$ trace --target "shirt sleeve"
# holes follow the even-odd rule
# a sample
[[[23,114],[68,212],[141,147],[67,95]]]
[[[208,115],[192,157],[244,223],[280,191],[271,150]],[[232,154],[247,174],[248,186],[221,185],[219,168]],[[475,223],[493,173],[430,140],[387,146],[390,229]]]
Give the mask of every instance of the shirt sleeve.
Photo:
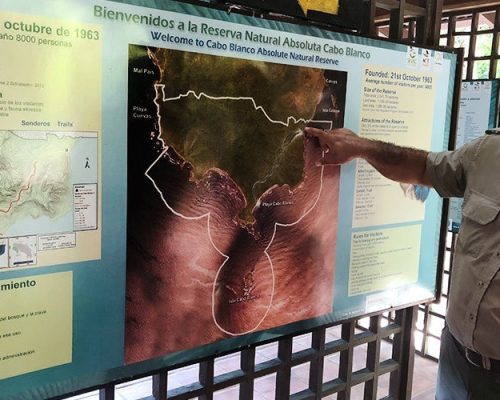
[[[427,157],[425,174],[427,179],[438,193],[443,197],[463,197],[465,192],[467,181],[467,172],[471,162],[477,154],[478,149],[482,141],[477,139],[454,151],[438,152],[430,152]]]

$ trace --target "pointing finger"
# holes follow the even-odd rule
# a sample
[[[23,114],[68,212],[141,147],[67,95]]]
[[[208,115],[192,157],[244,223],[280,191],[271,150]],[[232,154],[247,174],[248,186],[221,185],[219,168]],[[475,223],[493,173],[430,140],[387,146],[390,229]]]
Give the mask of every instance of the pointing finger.
[[[325,135],[325,131],[312,127],[307,127],[305,128],[305,132],[308,136],[309,135],[316,137],[322,137]]]

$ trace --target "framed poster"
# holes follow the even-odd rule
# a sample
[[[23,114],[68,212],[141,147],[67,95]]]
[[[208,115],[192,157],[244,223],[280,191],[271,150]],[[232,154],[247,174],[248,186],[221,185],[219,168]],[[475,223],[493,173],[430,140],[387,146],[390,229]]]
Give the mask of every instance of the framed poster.
[[[460,94],[460,103],[455,148],[459,148],[465,144],[484,135],[487,130],[495,127],[498,120],[498,99],[499,89],[498,80],[471,80],[467,81],[463,81]],[[461,211],[463,199],[453,198],[450,202],[448,217],[448,230],[452,232],[457,233],[459,229],[462,215]]]
[[[443,201],[434,192],[416,197],[413,189],[385,179],[366,163],[359,160],[343,166],[319,166],[322,149],[302,132],[307,125],[330,129],[345,126],[363,136],[436,151],[447,149],[457,60],[455,54],[220,11],[178,2],[79,0],[5,0],[0,7],[0,52],[0,88],[0,399],[48,398],[199,359],[319,326],[435,299]]]

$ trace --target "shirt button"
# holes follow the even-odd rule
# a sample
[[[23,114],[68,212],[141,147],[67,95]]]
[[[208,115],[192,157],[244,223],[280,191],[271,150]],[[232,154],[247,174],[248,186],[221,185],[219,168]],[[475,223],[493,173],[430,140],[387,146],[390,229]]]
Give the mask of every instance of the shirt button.
[[[474,314],[469,314],[469,318],[472,322],[474,319]]]
[[[483,287],[485,283],[481,281],[479,281],[478,284],[479,287]]]

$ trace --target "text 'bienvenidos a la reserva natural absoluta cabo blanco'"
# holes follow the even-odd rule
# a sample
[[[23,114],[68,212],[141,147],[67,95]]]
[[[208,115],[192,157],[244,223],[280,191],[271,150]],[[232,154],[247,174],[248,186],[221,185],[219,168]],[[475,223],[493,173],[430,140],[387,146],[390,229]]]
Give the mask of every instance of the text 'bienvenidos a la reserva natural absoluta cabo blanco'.
[[[260,33],[243,27],[235,29],[233,25],[226,27],[214,26],[206,22],[195,22],[191,20],[179,20],[152,13],[146,13],[142,14],[112,9],[104,6],[94,5],[94,16],[105,20],[150,26],[158,29],[150,31],[151,39],[162,42],[188,46],[209,48],[223,51],[227,50],[240,53],[253,54],[303,61],[320,61],[333,60],[329,58],[323,58],[319,55],[354,57],[369,60],[371,56],[370,52],[359,50],[351,46],[331,41],[321,41],[310,38],[305,39],[293,37],[282,32],[275,34]],[[295,51],[306,51],[310,54],[299,53]],[[266,49],[265,45],[273,47]],[[279,47],[287,49],[284,51]]]

